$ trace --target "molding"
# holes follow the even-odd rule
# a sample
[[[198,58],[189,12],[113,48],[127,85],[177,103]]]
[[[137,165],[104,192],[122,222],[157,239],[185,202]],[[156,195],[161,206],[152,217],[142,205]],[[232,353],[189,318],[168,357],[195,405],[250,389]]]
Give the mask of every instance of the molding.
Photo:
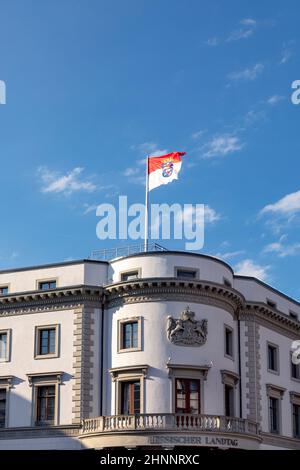
[[[12,382],[14,378],[14,376],[12,375],[7,375],[5,376],[0,376],[0,388],[4,387],[9,388],[13,388],[13,386]]]
[[[260,325],[273,330],[281,334],[285,334],[287,336],[292,339],[298,339],[300,334],[300,322],[285,314],[271,307],[264,303],[258,302],[246,302],[245,310],[241,310],[241,320],[246,320],[255,317]]]
[[[187,372],[185,371],[199,372],[205,382],[207,379],[208,372],[212,366],[208,365],[197,365],[177,364],[168,363],[167,362],[166,367],[168,371],[168,376],[171,377],[177,372],[183,371]]]
[[[262,443],[260,444],[274,445],[272,446],[283,447],[288,449],[292,449],[299,450],[300,448],[300,443],[299,439],[290,437],[281,436],[277,436],[271,433],[269,433],[261,432],[260,436],[262,437]]]
[[[80,425],[57,425],[59,426],[35,427],[18,427],[4,428],[0,429],[0,440],[23,439],[29,439],[46,438],[55,437],[59,438],[66,437],[71,437],[73,438],[78,436],[80,431]]]
[[[262,422],[262,407],[261,376],[260,335],[259,326],[255,318],[257,317],[247,316],[245,320],[245,355],[246,363],[245,361],[246,371],[246,389],[247,411],[247,419],[260,423]]]
[[[239,374],[233,371],[225,370],[220,370],[221,375],[222,379],[222,383],[225,385],[227,385],[231,386],[235,388],[240,380],[240,378]]]
[[[208,281],[192,280],[188,279],[186,280],[174,278],[147,278],[138,280],[116,283],[105,286],[106,298],[106,305],[108,308],[128,304],[144,302],[171,301],[177,301],[206,304],[207,305],[212,305],[227,311],[234,316],[238,310],[244,306],[244,298],[242,294],[235,290],[226,286]]]
[[[289,393],[290,397],[290,401],[291,403],[296,405],[300,405],[300,392],[298,392],[290,391]]]
[[[84,303],[90,303],[99,307],[101,304],[103,293],[103,287],[79,285],[42,291],[30,291],[23,293],[10,294],[5,296],[0,296],[0,317],[4,316],[19,315],[67,309],[77,308]]]
[[[56,378],[55,382],[60,385],[62,382],[62,377],[64,373],[64,372],[60,371],[58,372],[48,372],[34,373],[26,374],[28,381],[30,387],[38,383],[44,384],[46,382],[54,382],[53,378]]]
[[[147,378],[148,373],[149,369],[149,365],[136,365],[132,366],[125,366],[114,368],[112,368],[108,370],[112,378],[113,383],[114,382],[123,374],[131,374],[129,375],[136,374],[141,375],[145,378]]]
[[[267,383],[266,386],[266,392],[268,397],[276,398],[280,398],[282,401],[285,392],[286,390],[286,388],[281,387],[277,385]]]

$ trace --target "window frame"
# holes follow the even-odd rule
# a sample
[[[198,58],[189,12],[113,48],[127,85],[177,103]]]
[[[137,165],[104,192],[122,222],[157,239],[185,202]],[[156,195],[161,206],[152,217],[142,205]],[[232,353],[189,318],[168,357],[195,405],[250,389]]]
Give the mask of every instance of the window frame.
[[[280,435],[282,431],[282,402],[286,389],[282,387],[272,384],[266,384],[266,388],[268,408],[268,424],[269,432],[272,434],[276,435]],[[278,407],[278,431],[272,430],[271,423],[271,415],[270,398],[275,399],[277,399]]]
[[[278,345],[271,342],[267,341],[267,371],[270,373],[278,375],[280,374],[280,362],[279,347]],[[270,366],[269,359],[269,348],[271,348],[275,350],[275,363],[276,369],[272,369],[268,366]]]
[[[199,412],[196,414],[201,414],[201,391],[202,393],[201,386],[201,379],[200,377],[194,378],[196,377],[186,377],[176,376],[174,379],[174,389],[175,395],[174,399],[175,409],[175,414],[183,415],[187,414],[191,414],[192,416],[192,413],[181,413],[178,411],[177,402],[178,396],[177,391],[178,393],[177,385],[178,381],[182,381],[186,383],[189,382],[189,383],[193,381],[197,383],[198,403],[198,408]],[[190,406],[190,388],[189,390],[188,397],[186,401]]]
[[[274,309],[277,310],[277,302],[276,302],[273,300],[269,298],[266,298],[266,303],[269,307]]]
[[[293,352],[291,352],[290,355],[290,376],[291,380],[298,382],[300,382],[300,364],[294,364],[292,361]],[[298,371],[298,376],[296,377],[295,378],[292,374],[293,368],[294,365]]]
[[[174,277],[181,280],[191,281],[194,280],[199,280],[199,270],[200,269],[196,268],[181,266],[175,266],[174,269]],[[180,271],[194,274],[194,277],[185,276],[181,276],[181,278],[178,274]]]
[[[35,326],[35,336],[34,355],[34,359],[48,359],[57,358],[59,357],[60,349],[60,324],[51,324],[49,325],[39,325]],[[40,332],[44,330],[49,330],[54,328],[55,332],[55,351],[54,353],[44,354],[40,354]]]
[[[9,362],[11,361],[11,329],[7,328],[9,329],[2,329],[0,330],[0,334],[5,334],[7,335],[6,348],[6,356],[3,358],[0,357],[0,363]]]
[[[36,282],[36,290],[41,291],[46,291],[50,290],[55,289],[58,287],[58,278],[46,278],[42,279],[37,279]],[[48,283],[48,284],[52,283],[55,282],[55,287],[50,287],[46,289],[42,289],[41,286],[41,284],[46,283],[44,284]]]
[[[0,297],[7,295],[9,295],[10,291],[10,284],[6,283],[8,284],[1,284],[0,287],[0,292],[2,288],[3,289],[7,289],[7,293],[4,293],[4,295],[1,291],[0,293]]]
[[[146,413],[145,406],[145,381],[147,377],[148,373],[149,365],[136,365],[134,366],[128,366],[116,368],[109,369],[110,374],[114,385],[114,398],[115,396],[114,405],[114,414],[121,414],[122,404],[121,402],[122,398],[122,391],[121,387],[123,382],[136,382],[140,379],[140,414]]]
[[[59,425],[59,414],[60,392],[60,387],[62,379],[63,372],[51,372],[47,373],[40,373],[26,374],[28,378],[29,386],[32,387],[31,425],[31,426],[41,428],[46,428],[50,426],[55,426]],[[38,394],[38,388],[42,386],[54,386],[55,388],[54,416],[54,420],[53,424],[37,425],[37,408],[38,404],[37,400]]]
[[[269,424],[269,431],[272,435],[273,434],[279,435],[281,431],[281,411],[280,398],[276,397],[271,395],[271,396],[268,397],[268,404]],[[277,407],[276,409],[278,414],[277,417],[277,429],[272,428],[271,406],[271,401],[273,400],[276,401],[277,405]]]
[[[133,317],[121,319],[118,320],[118,348],[117,352],[120,353],[132,352],[141,351],[142,349],[142,337],[143,323],[141,315],[136,317]],[[130,323],[137,323],[138,327],[138,340],[137,347],[128,348],[124,348],[124,325]]]
[[[5,414],[5,422],[4,427],[1,427],[0,429],[5,429],[9,427],[9,415],[10,389],[12,388],[12,384],[13,376],[0,376],[0,389],[3,390],[3,388],[6,392]]]
[[[135,269],[124,270],[126,271],[121,271],[119,274],[120,278],[120,282],[132,282],[142,277],[142,273],[141,268],[133,268]],[[129,276],[135,274],[136,272],[137,276],[132,279],[124,279],[124,276],[128,275]]]
[[[236,399],[235,386],[228,383],[224,383],[224,416],[227,418],[234,418],[236,414]],[[226,390],[230,390],[231,394],[229,406],[230,406],[232,413],[226,414],[226,404],[227,406],[226,399]]]
[[[235,353],[234,342],[234,329],[230,326],[226,324],[224,324],[224,356],[229,359],[234,360]],[[227,343],[226,340],[226,335],[227,331],[231,333],[231,342],[232,354],[228,354],[226,350]]]

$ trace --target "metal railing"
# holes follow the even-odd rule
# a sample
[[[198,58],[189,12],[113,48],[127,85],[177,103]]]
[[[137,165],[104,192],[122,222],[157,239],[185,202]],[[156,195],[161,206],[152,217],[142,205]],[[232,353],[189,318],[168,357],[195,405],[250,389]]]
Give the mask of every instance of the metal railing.
[[[257,435],[259,434],[259,427],[257,423],[244,419],[214,415],[207,415],[203,414],[199,415],[187,414],[140,414],[138,415],[123,415],[105,416],[83,420],[81,434],[105,433],[110,432],[127,431],[145,431],[149,430],[154,431],[195,431],[231,433]]]
[[[145,252],[150,252],[167,251],[167,249],[160,245],[156,243],[148,242],[145,250],[145,243],[136,244],[107,249],[97,250],[93,250],[88,258],[93,260],[108,261],[120,257],[124,257]]]

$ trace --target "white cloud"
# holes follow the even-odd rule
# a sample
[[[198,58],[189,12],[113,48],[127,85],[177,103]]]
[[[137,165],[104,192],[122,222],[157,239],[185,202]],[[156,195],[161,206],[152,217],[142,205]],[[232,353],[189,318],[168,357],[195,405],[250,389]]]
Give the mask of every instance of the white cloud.
[[[256,79],[263,71],[264,69],[264,65],[260,63],[256,63],[253,67],[247,68],[243,70],[237,71],[230,74],[228,76],[229,79],[235,81],[252,81]]]
[[[74,192],[79,191],[92,192],[96,190],[96,186],[92,182],[87,179],[82,179],[81,176],[85,168],[77,167],[75,168],[68,173],[64,175],[54,171],[49,170],[47,167],[39,167],[37,173],[41,184],[41,188],[42,192],[47,193],[60,193],[68,195]]]
[[[236,264],[234,268],[235,274],[239,275],[255,277],[262,280],[262,281],[266,281],[268,278],[269,274],[270,266],[262,266],[258,264],[256,264],[253,260],[249,259],[246,259]]]
[[[191,136],[192,139],[195,140],[199,140],[206,132],[206,130],[201,130],[194,132]]]
[[[254,31],[254,29],[252,28],[246,28],[248,29],[241,28],[241,29],[234,31],[233,31],[227,39],[227,42],[237,41],[241,39],[245,39],[253,35]]]
[[[205,222],[208,223],[212,223],[216,222],[221,219],[221,215],[215,211],[216,210],[212,208],[208,205],[205,205],[204,213],[205,217]]]
[[[139,174],[139,168],[135,167],[132,167],[125,169],[123,173],[123,175],[127,177],[129,176],[133,176],[137,174],[138,172]]]
[[[84,215],[86,215],[92,212],[96,212],[97,206],[98,208],[97,204],[93,204],[89,205],[90,204],[84,204]]]
[[[271,214],[283,216],[290,217],[294,215],[300,211],[300,190],[289,194],[285,196],[276,202],[275,203],[266,205],[260,212],[260,215]]]
[[[257,21],[252,18],[245,18],[240,21],[240,24],[247,26],[255,26],[257,23]]]
[[[276,105],[277,104],[284,99],[284,97],[280,95],[274,94],[276,95],[272,95],[267,101],[267,105],[268,104],[272,106]]]
[[[159,148],[155,142],[144,142],[144,143],[136,145],[131,146],[131,149],[136,151],[145,157],[135,160],[135,166],[129,167],[125,169],[122,173],[125,176],[129,178],[129,182],[140,185],[145,185],[145,178],[146,156],[160,156],[169,153],[169,149],[163,149]]]
[[[219,258],[226,260],[243,255],[246,252],[243,250],[239,250],[237,251],[230,252],[224,253],[217,253],[213,256],[215,256]]]
[[[289,244],[285,244],[284,241],[285,241],[287,237],[286,235],[282,235],[279,240],[278,242],[274,242],[269,244],[264,247],[263,252],[264,253],[276,253],[280,258],[284,258],[288,256],[292,256],[299,255],[300,253],[300,243]]]
[[[202,153],[202,158],[207,159],[217,157],[223,157],[236,152],[240,150],[244,147],[244,143],[240,139],[239,137],[231,134],[220,134],[215,136],[200,149]]]
[[[285,64],[291,59],[292,55],[292,51],[288,48],[284,48],[281,53],[281,57],[279,63],[280,65],[284,65]]]
[[[209,38],[205,43],[207,45],[213,47],[217,46],[219,43],[219,39],[216,37],[211,37],[213,38]]]

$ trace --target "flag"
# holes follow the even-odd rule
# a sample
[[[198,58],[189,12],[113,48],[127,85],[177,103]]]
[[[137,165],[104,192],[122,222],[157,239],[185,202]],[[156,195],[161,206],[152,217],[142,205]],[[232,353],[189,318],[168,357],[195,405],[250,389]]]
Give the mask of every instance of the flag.
[[[180,172],[182,163],[181,156],[185,155],[185,152],[174,152],[163,156],[153,157],[149,156],[148,161],[148,190],[150,191],[160,186],[160,185],[167,184],[178,178],[178,173]]]

